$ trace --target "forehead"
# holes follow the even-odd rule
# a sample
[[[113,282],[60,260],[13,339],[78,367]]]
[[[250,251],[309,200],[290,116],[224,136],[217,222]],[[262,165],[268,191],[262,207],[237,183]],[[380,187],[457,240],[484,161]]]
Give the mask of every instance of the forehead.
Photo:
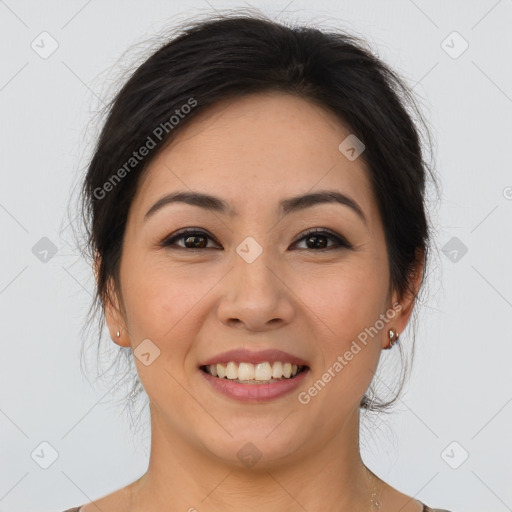
[[[281,198],[312,192],[316,189],[335,189],[355,199],[370,220],[377,213],[365,163],[361,157],[351,161],[337,148],[351,132],[332,112],[316,104],[293,95],[271,92],[222,101],[200,113],[177,133],[172,142],[154,158],[141,181],[132,206],[140,220],[155,201],[167,192],[190,189],[221,197],[242,214],[276,207]]]

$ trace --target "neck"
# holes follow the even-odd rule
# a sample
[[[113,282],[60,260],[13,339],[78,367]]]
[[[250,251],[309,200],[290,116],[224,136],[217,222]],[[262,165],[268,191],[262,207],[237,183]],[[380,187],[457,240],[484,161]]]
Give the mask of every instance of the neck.
[[[147,472],[130,486],[132,511],[143,509],[148,512],[175,511],[218,511],[233,512],[243,510],[247,512],[260,511],[263,505],[267,512],[298,511],[346,512],[355,510],[366,511],[376,510],[371,501],[372,491],[378,490],[375,485],[376,477],[363,465],[359,450],[359,409],[353,411],[339,431],[333,433],[330,439],[312,439],[308,446],[299,447],[283,461],[278,459],[263,462],[264,458],[245,468],[238,458],[232,461],[221,459],[195,440],[188,437],[188,432],[174,432],[157,407],[151,406],[151,453]],[[245,446],[245,442],[241,441],[237,446]],[[250,454],[251,448],[245,447]]]

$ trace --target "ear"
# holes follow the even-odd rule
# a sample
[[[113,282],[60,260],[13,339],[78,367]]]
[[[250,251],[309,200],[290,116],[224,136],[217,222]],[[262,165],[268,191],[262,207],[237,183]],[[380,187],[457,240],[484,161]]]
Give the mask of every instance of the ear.
[[[417,263],[414,272],[410,277],[409,286],[403,297],[399,300],[397,293],[393,293],[392,305],[398,303],[400,304],[401,308],[400,310],[393,320],[389,323],[389,328],[393,328],[398,331],[399,335],[403,333],[408,323],[416,301],[416,297],[419,291],[422,282],[424,265],[425,265],[425,254],[422,250],[417,253]],[[389,344],[389,340],[386,335],[384,342]]]
[[[129,347],[131,346],[129,337],[127,331],[125,319],[120,307],[120,302],[118,294],[115,288],[114,279],[109,276],[107,284],[107,296],[103,305],[107,326],[112,340],[118,345],[124,347]],[[98,283],[98,274],[101,263],[101,259],[97,251],[95,251],[94,270],[96,281]],[[116,337],[119,330],[120,336]]]

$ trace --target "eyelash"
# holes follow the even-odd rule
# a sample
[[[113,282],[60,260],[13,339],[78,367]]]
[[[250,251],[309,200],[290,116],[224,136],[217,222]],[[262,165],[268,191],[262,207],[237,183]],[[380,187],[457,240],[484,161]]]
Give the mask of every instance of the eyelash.
[[[336,245],[320,249],[304,249],[316,252],[321,252],[340,248],[352,249],[352,245],[346,241],[343,237],[336,235],[332,232],[324,230],[319,230],[312,228],[301,234],[294,244],[298,243],[310,236],[314,235],[325,236],[336,242]],[[190,252],[206,250],[212,248],[190,248],[178,246],[172,247],[177,240],[181,240],[187,236],[196,235],[202,236],[213,240],[212,236],[201,230],[188,228],[178,232],[163,240],[160,245],[161,247],[169,249],[182,249]]]

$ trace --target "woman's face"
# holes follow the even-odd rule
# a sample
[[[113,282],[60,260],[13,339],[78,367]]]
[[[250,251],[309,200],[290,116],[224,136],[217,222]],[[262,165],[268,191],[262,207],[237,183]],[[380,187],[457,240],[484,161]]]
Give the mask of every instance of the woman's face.
[[[120,271],[123,318],[109,307],[107,316],[110,332],[123,331],[116,343],[133,347],[138,374],[151,402],[153,433],[219,461],[241,465],[244,454],[260,459],[257,464],[291,463],[349,438],[352,443],[359,404],[371,381],[383,347],[388,344],[388,328],[404,329],[408,317],[392,307],[397,297],[391,295],[386,247],[383,227],[362,158],[353,158],[353,153],[338,149],[349,133],[330,112],[289,94],[270,93],[221,102],[192,121],[150,165],[131,206],[124,241]],[[279,396],[245,399],[220,392],[200,367],[222,353],[235,349],[283,351],[306,362],[308,369],[294,388]],[[301,203],[282,211],[280,202],[321,191],[345,195],[360,207],[360,212],[338,201]],[[214,195],[216,202],[203,201],[203,207],[175,200],[145,214],[164,196],[178,192]],[[231,384],[230,388],[265,395],[275,384]],[[166,247],[163,243],[185,227],[196,233],[178,237]],[[222,200],[234,214],[212,207]],[[304,232],[310,229],[332,232],[305,236]],[[289,356],[266,357],[262,360],[282,360]],[[242,363],[245,357],[234,357],[230,359]]]

